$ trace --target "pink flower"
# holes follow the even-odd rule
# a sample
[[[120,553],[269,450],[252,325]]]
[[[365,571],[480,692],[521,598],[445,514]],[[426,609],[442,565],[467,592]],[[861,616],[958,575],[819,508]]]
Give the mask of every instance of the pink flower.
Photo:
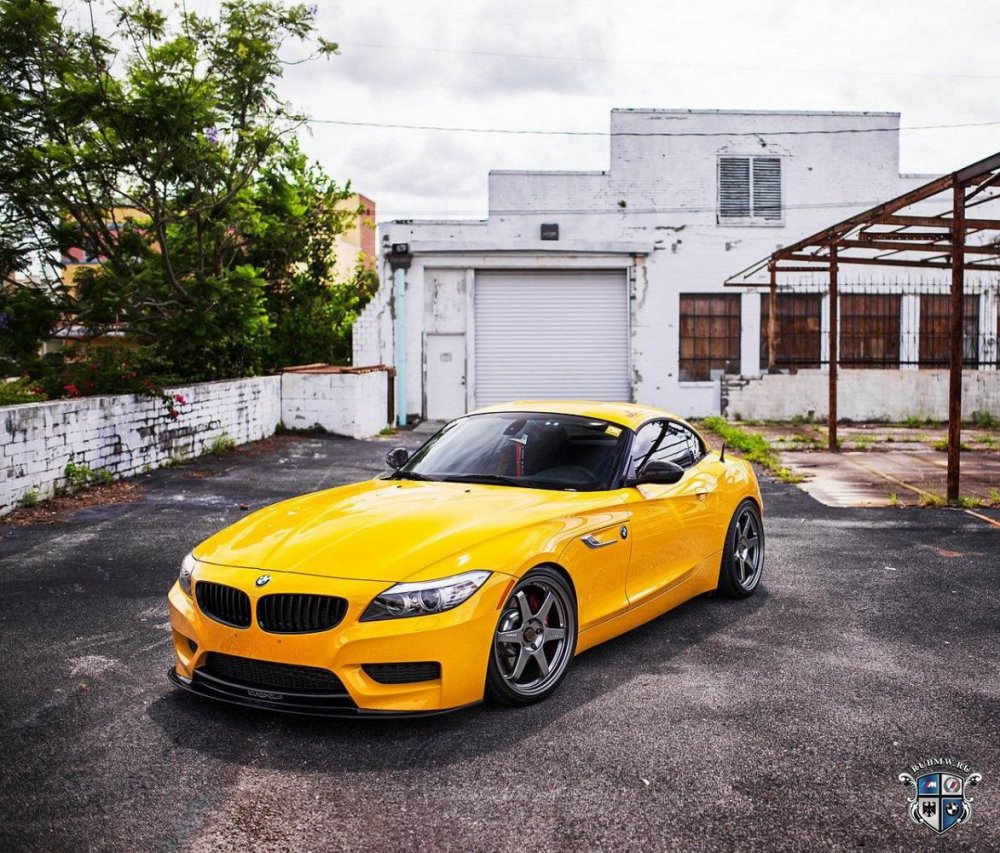
[[[170,408],[169,413],[170,418],[176,420],[179,416],[180,413],[175,409],[171,409]]]
[[[178,395],[174,395],[174,399],[178,404],[182,405],[186,405],[187,401],[182,395],[176,394]]]
[[[70,383],[63,386],[69,397],[77,397],[81,396],[81,392],[75,384]]]

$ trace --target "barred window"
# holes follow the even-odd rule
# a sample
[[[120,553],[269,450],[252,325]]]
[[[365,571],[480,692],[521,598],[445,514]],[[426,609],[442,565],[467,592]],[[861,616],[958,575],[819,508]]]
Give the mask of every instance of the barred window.
[[[735,373],[740,373],[741,298],[739,294],[709,295],[680,294],[680,352],[679,375],[680,381],[706,381],[711,379],[713,370]]]
[[[840,296],[840,350],[839,363],[846,367],[871,368],[899,367],[900,357],[900,320],[901,298],[898,294],[852,294]]]
[[[779,293],[776,298],[777,304],[775,331],[775,359],[777,367],[794,368],[819,368],[821,358],[821,322],[822,296],[818,294],[795,294]],[[769,294],[761,295],[760,330],[760,365],[767,367],[769,358],[768,327],[770,308]]]
[[[719,197],[718,222],[730,224],[780,224],[782,220],[782,197],[781,160],[777,157],[720,157],[718,163]]]
[[[951,295],[922,295],[920,299],[919,364],[921,368],[935,368],[948,367],[950,363],[950,331]],[[979,295],[965,295],[963,317],[963,363],[969,367],[978,367],[979,361],[978,343],[979,339]]]

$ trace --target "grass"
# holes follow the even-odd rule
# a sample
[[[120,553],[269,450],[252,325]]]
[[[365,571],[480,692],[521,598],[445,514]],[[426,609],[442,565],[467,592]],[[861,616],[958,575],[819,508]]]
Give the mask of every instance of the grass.
[[[973,411],[972,419],[977,427],[985,429],[993,429],[1000,428],[1000,419],[990,411]]]
[[[236,442],[225,432],[215,438],[205,452],[208,456],[219,456],[230,452],[235,448]]]
[[[1000,489],[994,488],[989,488],[989,501],[991,505],[996,506],[1000,506]]]
[[[989,435],[980,435],[974,439],[975,442],[991,448],[998,446],[1000,443],[996,437]]]
[[[900,506],[898,493],[894,492],[890,492],[888,495],[889,505],[897,508]]]
[[[112,475],[107,469],[93,469],[85,465],[69,462],[64,470],[64,475],[66,479],[66,487],[69,492],[74,492],[97,485],[106,485],[112,482]]]
[[[866,449],[878,442],[878,436],[865,434],[855,434],[850,436],[848,440],[853,444],[861,449]]]
[[[289,427],[282,420],[276,425],[275,432],[276,435],[283,435],[287,434],[294,435],[310,435],[327,434],[328,430],[323,425],[318,422],[309,427],[305,428]]]
[[[948,440],[946,438],[933,441],[933,449],[940,451],[948,451]],[[967,451],[972,450],[970,446],[964,442],[960,442],[959,447],[960,451]]]
[[[983,506],[985,502],[983,499],[973,496],[967,496],[963,495],[958,498],[957,504],[960,508],[967,509],[971,509]]]
[[[808,445],[814,447],[818,447],[822,446],[824,442],[818,437],[814,435],[806,435],[798,434],[792,436],[789,440],[795,443]]]
[[[932,426],[938,423],[933,417],[921,417],[917,415],[910,415],[903,419],[902,425],[909,428],[918,428],[922,426]]]
[[[391,436],[396,434],[396,430],[391,427],[386,427],[382,429],[377,433],[381,436]]]
[[[947,502],[944,497],[936,494],[929,493],[921,494],[918,502],[918,506],[923,507],[943,507],[947,506]]]
[[[30,489],[22,495],[18,503],[22,508],[34,508],[38,503],[41,495],[37,489]]]
[[[704,419],[703,423],[705,427],[718,435],[725,441],[727,446],[739,451],[744,458],[761,466],[782,482],[797,483],[804,479],[801,475],[795,474],[786,467],[782,466],[778,457],[771,445],[763,435],[751,432],[730,423],[724,418],[717,416],[712,416]]]

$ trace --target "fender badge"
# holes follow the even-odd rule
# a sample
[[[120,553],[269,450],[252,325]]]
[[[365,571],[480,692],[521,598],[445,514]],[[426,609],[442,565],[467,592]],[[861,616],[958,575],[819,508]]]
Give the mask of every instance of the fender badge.
[[[270,575],[265,574],[258,578],[255,582],[255,587],[262,587],[268,584],[271,579]]]
[[[622,525],[620,529],[620,534],[622,539],[627,539],[628,535],[628,530],[626,525]]]

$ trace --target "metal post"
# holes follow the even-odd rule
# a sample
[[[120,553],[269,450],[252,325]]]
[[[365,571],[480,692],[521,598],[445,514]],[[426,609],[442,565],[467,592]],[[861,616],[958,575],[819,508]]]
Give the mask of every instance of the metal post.
[[[772,373],[776,365],[776,328],[777,300],[776,277],[776,268],[773,263],[769,265],[770,284],[769,291],[769,310],[767,331],[768,341],[768,371]]]
[[[837,452],[839,448],[837,434],[837,391],[839,347],[838,335],[839,315],[837,244],[830,245],[829,288],[829,340],[828,344],[829,374],[828,425],[828,449],[832,452]]]
[[[407,424],[407,348],[406,291],[406,271],[411,265],[413,256],[407,243],[393,243],[385,256],[393,273],[395,324],[394,336],[395,340],[395,365],[396,377],[395,384],[397,425],[404,428]]]
[[[406,299],[406,270],[398,266],[393,272],[395,299],[395,319],[396,323],[395,338],[395,363],[397,378],[395,385],[397,426],[406,427],[407,421],[406,378],[407,374],[406,361],[407,350]]]
[[[953,191],[952,242],[951,265],[952,269],[950,325],[949,419],[948,426],[947,497],[950,503],[957,503],[960,492],[960,454],[961,436],[964,305],[965,206],[964,185],[956,182]]]

